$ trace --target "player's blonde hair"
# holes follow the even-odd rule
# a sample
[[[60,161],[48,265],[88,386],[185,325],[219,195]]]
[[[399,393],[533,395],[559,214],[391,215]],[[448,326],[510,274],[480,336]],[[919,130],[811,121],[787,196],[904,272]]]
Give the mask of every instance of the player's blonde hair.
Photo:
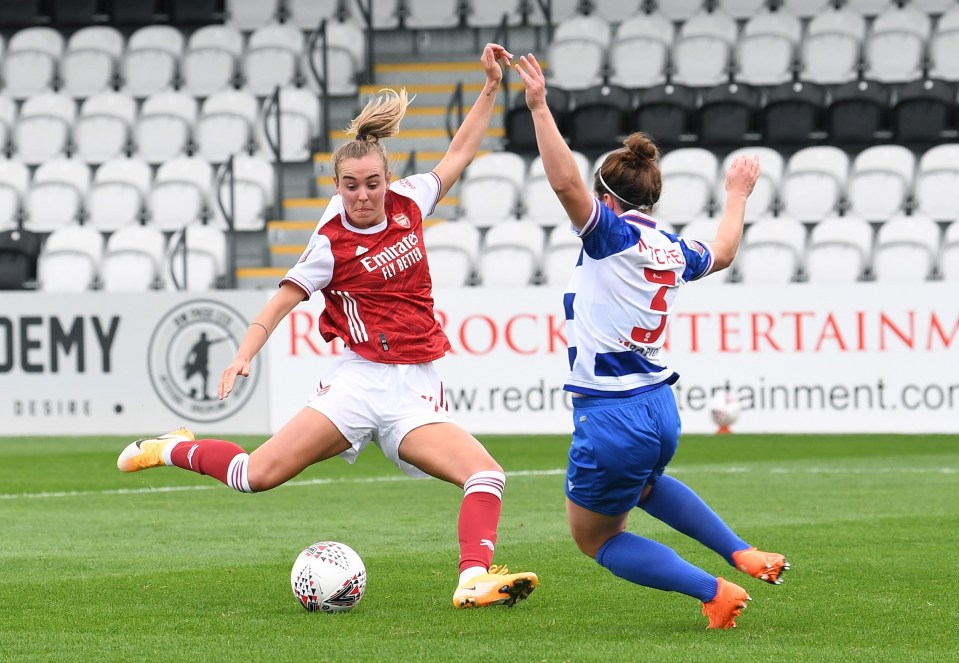
[[[624,147],[611,152],[594,176],[594,190],[598,197],[607,192],[621,202],[627,209],[632,208],[650,210],[660,198],[662,186],[661,172],[658,163],[660,154],[657,146],[650,136],[642,132],[634,132],[628,136],[624,142]]]
[[[355,135],[356,139],[340,145],[333,153],[331,159],[334,177],[338,178],[340,164],[343,160],[353,158],[362,158],[372,153],[379,155],[382,159],[385,172],[389,172],[389,165],[386,153],[380,139],[396,135],[410,101],[404,87],[398,91],[386,88],[381,90],[377,96],[369,101],[357,117],[353,119],[345,130],[347,134]]]

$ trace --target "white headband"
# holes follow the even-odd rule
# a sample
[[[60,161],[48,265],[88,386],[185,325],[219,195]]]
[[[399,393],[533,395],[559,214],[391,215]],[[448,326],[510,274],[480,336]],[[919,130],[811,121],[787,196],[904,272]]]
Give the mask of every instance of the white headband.
[[[606,189],[610,194],[622,202],[629,206],[630,209],[641,209],[642,205],[638,205],[623,198],[614,192],[610,186],[606,183],[603,177],[601,172],[602,168],[597,171],[597,174],[601,183]]]

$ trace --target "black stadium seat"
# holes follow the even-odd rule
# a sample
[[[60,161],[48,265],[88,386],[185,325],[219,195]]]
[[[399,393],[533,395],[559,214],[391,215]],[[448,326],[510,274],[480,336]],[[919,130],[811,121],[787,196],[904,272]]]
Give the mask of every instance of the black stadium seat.
[[[505,119],[506,139],[506,146],[511,151],[521,153],[537,152],[537,147],[535,133],[531,114],[527,106],[524,94],[517,94],[513,98]],[[548,106],[562,134],[566,135],[566,127],[567,115],[570,104],[570,93],[560,88],[549,87],[546,98]]]
[[[841,145],[861,145],[875,142],[885,128],[890,96],[889,89],[875,81],[854,81],[841,85],[832,92],[825,113],[825,126],[830,143]]]
[[[762,95],[757,89],[749,85],[738,83],[725,83],[707,90],[703,95],[703,101],[698,113],[698,130],[700,142],[709,145],[739,145],[751,141],[756,130],[755,123],[757,114],[761,105]]]
[[[646,131],[661,147],[672,147],[688,142],[692,129],[692,120],[698,104],[698,95],[693,88],[674,84],[664,84],[640,90],[637,97],[637,105],[628,121],[628,131]]]
[[[570,136],[572,148],[579,151],[602,150],[610,149],[622,142],[622,138],[626,131],[626,118],[632,106],[633,94],[622,87],[611,85],[600,85],[573,93],[573,99],[567,122],[567,130]]]
[[[956,85],[940,80],[927,79],[909,83],[900,89],[893,107],[891,123],[893,134],[900,143],[938,143],[949,137],[955,138],[955,126],[954,109],[957,97]]]
[[[782,84],[767,90],[764,104],[760,112],[758,127],[765,143],[774,146],[806,146],[822,128],[822,113],[826,103],[826,92],[822,86],[812,83],[796,81]]]
[[[26,283],[36,280],[38,258],[40,250],[40,241],[37,235],[31,232],[23,230],[7,230],[0,233],[0,290],[8,290],[23,289]]]

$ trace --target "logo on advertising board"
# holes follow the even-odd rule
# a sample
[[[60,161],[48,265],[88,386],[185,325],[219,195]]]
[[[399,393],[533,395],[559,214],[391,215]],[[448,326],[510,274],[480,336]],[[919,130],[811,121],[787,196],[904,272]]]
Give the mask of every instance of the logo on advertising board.
[[[230,397],[222,401],[218,399],[217,388],[221,372],[231,361],[249,325],[238,312],[220,302],[209,300],[194,300],[180,304],[168,312],[158,323],[150,340],[148,351],[148,367],[151,383],[162,402],[175,414],[190,421],[205,423],[220,421],[234,414],[248,401],[255,389],[258,372],[256,359],[249,378],[238,378]]]

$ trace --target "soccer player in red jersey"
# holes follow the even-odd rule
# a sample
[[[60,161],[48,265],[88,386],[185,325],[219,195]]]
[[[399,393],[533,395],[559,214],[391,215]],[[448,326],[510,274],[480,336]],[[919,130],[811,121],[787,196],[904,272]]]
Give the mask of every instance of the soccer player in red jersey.
[[[182,428],[160,437],[132,442],[118,458],[118,468],[128,472],[160,466],[175,466],[211,476],[241,492],[261,492],[283,484],[312,464],[339,455],[351,463],[371,440],[398,467],[410,476],[432,476],[462,487],[465,493],[459,515],[460,577],[452,602],[458,608],[513,604],[529,595],[539,582],[535,573],[508,573],[505,567],[492,566],[505,479],[504,471],[477,439],[453,422],[447,410],[442,381],[434,365],[451,347],[434,315],[430,276],[423,241],[423,218],[429,215],[474,158],[489,125],[502,75],[501,62],[507,67],[512,56],[498,44],[486,44],[481,57],[487,82],[439,164],[430,172],[393,182],[382,140],[397,133],[408,103],[405,91],[387,91],[367,104],[347,130],[357,138],[338,147],[332,157],[337,192],[300,260],[289,271],[274,296],[252,322],[230,365],[224,370],[218,386],[218,398],[227,398],[239,376],[249,376],[252,360],[280,322],[296,305],[320,291],[326,302],[319,329],[327,342],[339,337],[347,347],[322,376],[318,390],[306,406],[273,436],[250,454],[231,441],[195,438],[191,432]]]

